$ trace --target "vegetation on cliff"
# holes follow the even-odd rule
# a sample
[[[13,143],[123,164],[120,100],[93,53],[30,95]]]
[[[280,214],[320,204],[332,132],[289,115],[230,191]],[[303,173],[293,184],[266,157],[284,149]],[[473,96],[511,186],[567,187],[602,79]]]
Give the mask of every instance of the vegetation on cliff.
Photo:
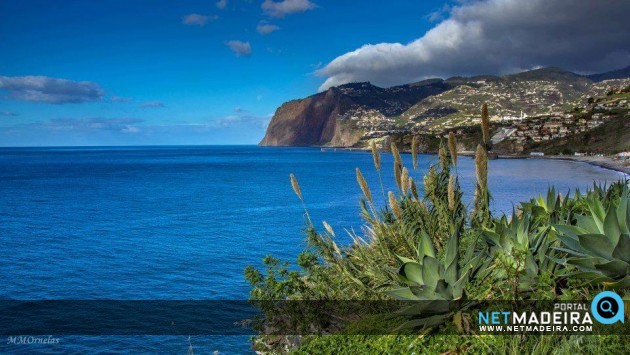
[[[607,187],[596,185],[585,193],[576,190],[571,196],[563,196],[550,187],[548,194],[518,204],[511,215],[492,216],[488,205],[491,197],[487,187],[487,150],[479,143],[475,159],[477,180],[474,208],[469,212],[464,205],[456,167],[457,151],[451,148],[458,143],[452,138],[439,148],[439,163],[432,166],[424,177],[416,181],[411,170],[404,166],[396,146],[392,145],[397,193],[381,191],[389,197],[387,206],[376,206],[370,188],[357,168],[357,181],[364,195],[360,205],[366,225],[362,235],[353,234],[354,244],[340,247],[335,241],[335,231],[324,221],[323,233],[318,232],[308,216],[306,234],[308,248],[297,258],[297,268],[270,256],[264,260],[266,267],[264,272],[248,266],[244,274],[252,286],[251,300],[384,300],[391,299],[414,300],[587,300],[603,289],[613,289],[625,297],[630,290],[630,261],[627,251],[630,240],[630,189],[626,180]],[[544,335],[493,336],[476,334],[465,313],[447,310],[416,311],[410,318],[384,320],[382,326],[391,329],[403,325],[417,329],[417,335],[341,335],[292,337],[266,335],[254,338],[254,347],[262,352],[331,353],[465,353],[571,353],[587,349],[593,352],[628,353],[630,346],[624,336]],[[373,149],[375,169],[381,172],[380,153]],[[297,179],[292,175],[291,182],[300,200],[301,193]],[[342,330],[327,322],[330,333]],[[446,331],[457,336],[438,335]]]

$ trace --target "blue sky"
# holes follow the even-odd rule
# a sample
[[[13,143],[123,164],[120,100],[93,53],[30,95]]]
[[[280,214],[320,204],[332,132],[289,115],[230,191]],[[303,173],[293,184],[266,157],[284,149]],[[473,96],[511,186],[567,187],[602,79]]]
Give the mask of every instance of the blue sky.
[[[369,80],[380,85],[393,85],[429,77],[490,72],[500,73],[549,64],[557,64],[585,72],[613,68],[628,60],[627,45],[605,47],[613,55],[594,62],[576,62],[566,53],[524,61],[518,53],[506,53],[506,66],[470,65],[474,60],[449,62],[430,58],[444,48],[435,48],[437,42],[448,49],[464,50],[463,41],[449,43],[453,38],[467,40],[468,33],[476,33],[470,17],[482,10],[491,11],[499,5],[518,6],[511,0],[465,1],[348,1],[304,0],[104,1],[18,1],[0,0],[0,146],[182,144],[255,144],[262,138],[266,125],[276,108],[285,101],[310,95],[331,86],[351,81]],[[627,39],[627,21],[623,21],[620,42]],[[472,38],[482,44],[485,38]]]

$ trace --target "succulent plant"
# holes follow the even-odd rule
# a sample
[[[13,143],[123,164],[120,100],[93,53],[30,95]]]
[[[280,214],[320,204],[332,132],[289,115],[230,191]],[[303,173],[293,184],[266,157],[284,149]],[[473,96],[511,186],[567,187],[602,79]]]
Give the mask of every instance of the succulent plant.
[[[540,277],[545,274],[550,274],[554,272],[557,265],[548,257],[552,252],[555,238],[546,228],[538,228],[533,217],[528,210],[519,217],[514,210],[510,221],[504,216],[491,228],[484,228],[483,236],[489,248],[489,255],[502,266],[494,270],[494,277],[501,279],[510,279],[513,283],[513,298],[517,299],[535,290]]]
[[[398,274],[400,278],[407,286],[386,291],[388,295],[400,300],[415,301],[423,301],[402,310],[395,315],[412,317],[400,328],[421,327],[428,327],[441,324],[452,317],[457,310],[451,309],[452,305],[449,301],[456,301],[464,298],[464,289],[468,281],[481,268],[481,263],[485,261],[484,254],[480,253],[473,257],[470,251],[465,257],[466,262],[460,267],[459,235],[455,234],[450,237],[445,248],[444,261],[439,260],[436,254],[435,248],[431,239],[426,233],[422,232],[417,251],[417,261],[399,256],[399,258],[403,263],[399,269]]]
[[[591,284],[603,283],[607,287],[613,289],[630,288],[630,194],[627,187],[625,187],[618,204],[611,203],[605,211],[600,199],[593,198],[588,200],[589,213],[585,215],[576,215],[577,225],[560,224],[554,225],[563,246],[556,249],[568,255],[562,259],[555,259],[559,264],[575,266],[579,271],[570,275],[584,280]]]

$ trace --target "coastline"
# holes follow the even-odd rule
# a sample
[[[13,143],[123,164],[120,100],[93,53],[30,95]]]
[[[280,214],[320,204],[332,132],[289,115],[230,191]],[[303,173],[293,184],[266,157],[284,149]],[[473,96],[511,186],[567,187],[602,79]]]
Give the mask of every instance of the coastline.
[[[630,176],[630,160],[624,161],[615,159],[609,156],[572,156],[568,155],[564,156],[554,155],[537,156],[523,155],[498,155],[498,159],[538,159],[559,160],[563,160],[586,163],[595,166],[602,168],[619,172]],[[336,147],[320,147],[322,151],[334,151],[338,149],[340,150],[355,151],[369,151],[368,148]],[[457,154],[464,156],[473,157],[475,152],[468,151],[462,151]],[[424,154],[437,154],[435,153],[421,152]],[[407,151],[401,151],[401,153],[411,153]]]
[[[620,172],[626,175],[630,175],[630,161],[617,160],[607,156],[542,156],[540,157],[526,157],[534,159],[538,158],[540,159],[561,160],[566,160],[585,163],[607,169],[615,171]]]
[[[609,156],[569,156],[549,155],[541,156],[519,155],[498,155],[498,159],[537,159],[558,160],[562,160],[586,163],[598,167],[622,173],[626,175],[630,175],[630,161],[625,161],[614,159]],[[471,152],[459,152],[463,156],[473,157],[475,153]]]

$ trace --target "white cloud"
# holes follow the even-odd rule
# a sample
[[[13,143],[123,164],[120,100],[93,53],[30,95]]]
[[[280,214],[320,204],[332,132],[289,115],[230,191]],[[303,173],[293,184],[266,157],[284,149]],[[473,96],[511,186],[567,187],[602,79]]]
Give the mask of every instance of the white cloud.
[[[227,5],[227,0],[220,0],[215,3],[217,4],[215,4],[218,9],[225,9]]]
[[[197,26],[202,27],[206,25],[209,21],[218,19],[217,15],[208,16],[194,13],[184,16],[182,20],[182,23],[186,25]]]
[[[450,8],[446,18],[418,39],[406,44],[398,43],[369,44],[337,57],[317,73],[327,78],[319,90],[350,82],[369,81],[377,85],[386,86],[407,83],[432,77],[446,77],[455,75],[502,74],[539,66],[558,66],[568,70],[583,72],[603,71],[626,66],[630,61],[630,22],[626,19],[630,10],[630,1],[605,0],[596,2],[577,0],[496,0],[470,1]]]
[[[139,105],[142,108],[162,108],[166,106],[161,102],[159,101],[152,101],[150,102],[144,102]]]
[[[264,23],[259,23],[256,28],[258,32],[262,35],[264,35],[271,34],[271,33],[280,29],[277,25],[270,24]]]
[[[305,12],[316,8],[317,6],[309,0],[285,0],[277,2],[270,0],[266,0],[262,3],[261,7],[266,14],[273,17],[277,17],[282,18],[289,14]]]
[[[252,51],[252,49],[250,43],[237,40],[231,40],[226,43],[227,46],[238,56],[247,56],[251,55]]]
[[[26,101],[56,104],[77,103],[100,101],[105,91],[96,83],[85,81],[80,82],[43,76],[32,76],[12,77],[0,76],[0,88],[9,92],[9,98]]]

